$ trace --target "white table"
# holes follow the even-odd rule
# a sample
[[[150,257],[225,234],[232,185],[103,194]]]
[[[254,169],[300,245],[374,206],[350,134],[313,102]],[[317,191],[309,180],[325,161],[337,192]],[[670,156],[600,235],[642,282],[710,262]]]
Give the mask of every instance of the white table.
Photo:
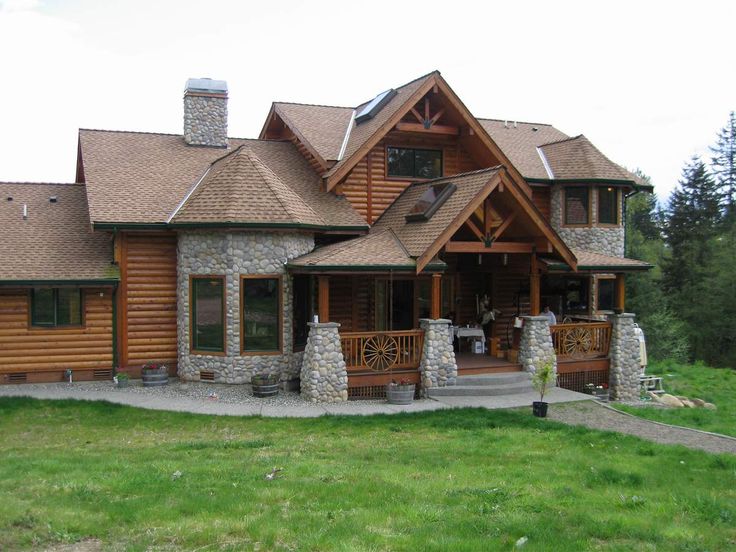
[[[484,343],[485,341],[485,336],[484,332],[482,328],[454,326],[453,331],[454,336],[458,338],[466,338],[472,340],[478,339]]]

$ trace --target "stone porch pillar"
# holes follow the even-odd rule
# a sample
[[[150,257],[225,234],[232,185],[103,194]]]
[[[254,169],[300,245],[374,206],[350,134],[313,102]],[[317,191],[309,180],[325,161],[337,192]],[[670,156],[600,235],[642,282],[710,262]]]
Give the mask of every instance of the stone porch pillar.
[[[420,327],[424,332],[423,349],[420,364],[421,389],[423,394],[428,388],[450,386],[455,385],[457,376],[457,366],[450,333],[451,321],[446,319],[420,319]]]
[[[638,339],[634,331],[634,323],[635,315],[631,313],[609,315],[609,320],[612,325],[612,331],[610,347],[609,395],[612,400],[635,400],[639,398],[640,388],[639,378],[641,369],[640,364],[640,347]]]
[[[346,365],[342,352],[339,333],[340,323],[312,323],[308,323],[310,328],[301,369],[301,393],[304,398],[314,402],[342,402],[348,400],[348,379]]]
[[[518,361],[522,366],[524,370],[533,374],[546,360],[551,359],[553,363],[553,370],[557,373],[557,362],[550,330],[549,322],[547,316],[522,316],[524,322],[521,335]]]

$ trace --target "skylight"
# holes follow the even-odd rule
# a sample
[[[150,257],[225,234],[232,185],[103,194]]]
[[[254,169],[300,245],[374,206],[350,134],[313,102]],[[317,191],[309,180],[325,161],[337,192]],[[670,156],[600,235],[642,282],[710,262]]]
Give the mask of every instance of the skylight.
[[[356,116],[355,120],[358,124],[374,117],[397,93],[394,89],[390,89],[383,92],[378,95],[361,109]]]
[[[428,187],[405,217],[408,222],[425,221],[429,220],[432,216],[444,203],[452,194],[456,189],[456,185],[449,183],[445,183],[435,184]]]

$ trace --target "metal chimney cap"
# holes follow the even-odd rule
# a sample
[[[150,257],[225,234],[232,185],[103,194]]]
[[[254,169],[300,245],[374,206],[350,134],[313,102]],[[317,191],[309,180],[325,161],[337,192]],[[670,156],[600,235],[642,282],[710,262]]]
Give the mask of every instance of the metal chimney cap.
[[[228,90],[226,81],[222,80],[215,80],[208,78],[191,78],[187,80],[186,85],[185,92],[203,93],[222,94],[227,94]]]

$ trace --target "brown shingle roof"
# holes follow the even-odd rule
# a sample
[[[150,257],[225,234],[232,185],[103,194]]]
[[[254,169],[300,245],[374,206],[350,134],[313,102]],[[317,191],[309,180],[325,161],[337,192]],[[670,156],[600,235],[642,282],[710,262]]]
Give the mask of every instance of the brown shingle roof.
[[[77,184],[15,183],[0,183],[0,225],[2,239],[0,239],[0,280],[83,280],[118,279],[117,271],[112,265],[112,245],[108,235],[92,232],[88,219],[85,186]],[[27,205],[27,221],[22,218],[23,204]],[[56,203],[49,202],[52,195],[58,199]]]
[[[354,108],[275,102],[274,109],[289,127],[297,129],[302,135],[324,160],[329,161],[337,160]]]
[[[479,122],[507,156],[524,177],[545,179],[549,177],[542,160],[536,148],[550,142],[568,138],[567,135],[550,125],[537,123],[515,122],[491,119],[478,119]]]
[[[353,227],[366,227],[365,222],[344,197],[320,191],[321,180],[292,143],[260,140],[230,139],[228,149],[187,146],[180,135],[156,134],[92,130],[80,130],[80,144],[85,180],[88,191],[90,218],[94,223],[165,223],[210,164],[242,145],[247,145],[263,164],[298,196],[330,226]]]
[[[605,255],[576,248],[572,248],[572,250],[578,260],[578,270],[595,270],[599,271],[612,270],[620,271],[624,270],[648,270],[654,266],[646,262],[633,259]],[[559,261],[551,259],[542,259],[552,269],[557,269],[568,270],[567,265],[561,264]]]
[[[377,221],[373,228],[378,231],[391,228],[412,257],[419,257],[427,250],[473,198],[477,196],[486,184],[499,173],[500,168],[496,167],[430,181],[409,186],[383,214]],[[429,186],[449,181],[457,187],[452,194],[427,221],[407,222],[405,216],[409,212]]]
[[[290,188],[283,183],[255,154],[249,146],[240,146],[239,148],[212,164],[207,173],[172,219],[173,223],[195,223],[199,222],[216,223],[224,222],[239,223],[287,223],[326,226],[326,222]]]
[[[338,269],[342,267],[346,269],[359,267],[382,269],[386,268],[412,270],[416,269],[416,263],[390,228],[372,232],[368,235],[319,248],[313,252],[293,260],[288,265],[303,268]]]
[[[545,144],[540,147],[552,171],[554,179],[562,180],[567,179],[597,179],[628,180],[635,181],[636,177],[627,170],[613,162],[604,155],[583,135],[577,136]]]
[[[408,83],[396,89],[397,94],[385,105],[381,109],[374,117],[358,124],[354,124],[351,130],[343,158],[322,176],[328,177],[338,170],[350,157],[354,153],[374,135],[380,128],[384,124],[400,109],[410,96],[420,88],[431,76],[438,72],[432,72]],[[361,108],[370,102],[370,100],[356,107],[356,112],[359,112]]]

